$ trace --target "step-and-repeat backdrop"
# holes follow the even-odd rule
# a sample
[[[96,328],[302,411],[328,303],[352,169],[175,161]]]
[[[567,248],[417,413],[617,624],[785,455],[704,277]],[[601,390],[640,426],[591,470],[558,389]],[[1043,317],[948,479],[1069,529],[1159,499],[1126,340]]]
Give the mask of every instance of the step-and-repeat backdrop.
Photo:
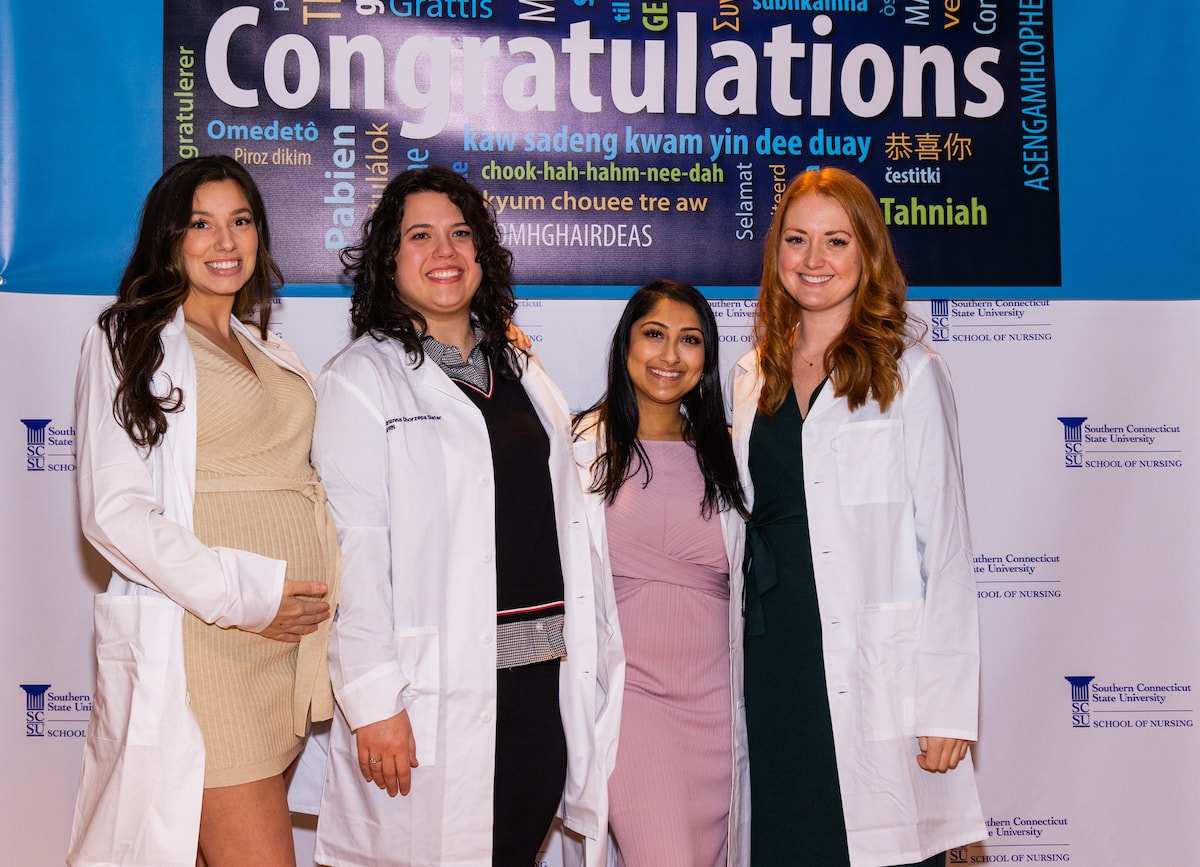
[[[170,0],[78,9],[0,0],[0,419],[0,535],[5,603],[0,614],[0,838],[5,864],[61,864],[92,696],[91,595],[105,586],[108,569],[80,536],[74,500],[72,390],[80,337],[109,298],[129,249],[142,196],[165,165],[201,154],[226,153],[250,167],[265,193],[278,257],[289,280],[272,322],[315,370],[347,340],[347,301],[336,253],[356,239],[389,176],[412,165],[447,164],[487,191],[517,262],[521,324],[576,408],[598,396],[610,332],[632,287],[664,275],[702,286],[719,318],[724,369],[748,348],[763,236],[785,181],[810,165],[837,165],[859,173],[880,197],[931,345],[949,359],[958,399],[984,642],[982,732],[975,753],[989,837],[950,854],[949,863],[1193,864],[1200,772],[1196,689],[1200,687],[1200,592],[1193,539],[1200,522],[1199,440],[1200,310],[1191,263],[1200,237],[1196,177],[1187,156],[1197,136],[1200,6],[1010,0],[262,0]],[[297,822],[301,855],[311,852],[311,822]]]

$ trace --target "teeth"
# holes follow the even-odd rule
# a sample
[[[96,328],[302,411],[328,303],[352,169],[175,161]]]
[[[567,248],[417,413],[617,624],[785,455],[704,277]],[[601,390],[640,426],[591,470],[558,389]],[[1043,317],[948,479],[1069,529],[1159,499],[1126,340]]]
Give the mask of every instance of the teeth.
[[[427,276],[433,279],[449,279],[460,275],[461,271],[457,269],[430,271]]]
[[[651,368],[650,369],[651,373],[657,376],[665,378],[680,378],[682,375],[682,371],[669,371]]]
[[[224,260],[222,261],[215,261],[207,263],[209,267],[220,270],[227,270],[237,268],[240,264],[240,260]]]
[[[800,275],[801,279],[807,283],[814,284],[822,284],[834,278],[832,275],[823,276],[807,275]]]

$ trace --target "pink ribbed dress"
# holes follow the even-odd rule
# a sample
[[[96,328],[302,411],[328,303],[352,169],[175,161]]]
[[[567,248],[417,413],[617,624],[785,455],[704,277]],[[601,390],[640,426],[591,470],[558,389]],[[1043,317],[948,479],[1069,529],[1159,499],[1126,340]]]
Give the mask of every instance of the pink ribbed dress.
[[[702,519],[703,482],[692,446],[682,442],[643,441],[653,468],[652,481],[644,489],[642,473],[626,482],[605,514],[620,626],[628,662],[616,768],[610,780],[610,822],[626,867],[718,867],[725,864],[732,781],[728,563],[719,516]]]

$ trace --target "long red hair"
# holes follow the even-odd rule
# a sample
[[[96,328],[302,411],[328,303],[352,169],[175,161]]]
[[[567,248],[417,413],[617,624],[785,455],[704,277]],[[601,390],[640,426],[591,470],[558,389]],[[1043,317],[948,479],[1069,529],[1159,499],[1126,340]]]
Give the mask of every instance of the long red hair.
[[[873,398],[886,411],[902,388],[898,360],[906,347],[917,339],[905,309],[906,287],[879,204],[869,188],[853,174],[838,168],[822,168],[803,172],[791,181],[779,201],[767,237],[754,332],[764,383],[757,406],[761,413],[770,417],[782,404],[792,384],[793,346],[801,309],[780,283],[778,265],[784,218],[790,205],[803,195],[814,193],[835,199],[845,210],[861,253],[861,276],[846,326],[825,351],[824,363],[836,396],[846,398],[852,411]]]

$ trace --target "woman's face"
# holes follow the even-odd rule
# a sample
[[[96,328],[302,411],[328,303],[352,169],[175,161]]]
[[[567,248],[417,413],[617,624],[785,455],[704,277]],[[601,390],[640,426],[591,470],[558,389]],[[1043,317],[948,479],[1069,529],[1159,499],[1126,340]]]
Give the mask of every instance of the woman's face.
[[[482,281],[482,269],[476,258],[475,239],[459,208],[444,193],[428,191],[411,194],[405,198],[399,246],[394,256],[396,285],[401,300],[423,316],[431,330],[439,324],[461,325],[469,320],[470,304]]]
[[[650,403],[679,405],[685,395],[699,383],[704,368],[705,350],[703,333],[698,315],[690,305],[664,298],[659,300],[646,316],[633,323],[626,366],[640,407]]]
[[[189,288],[189,300],[193,303],[206,299],[231,299],[248,282],[256,266],[258,235],[253,213],[241,188],[235,181],[226,179],[202,184],[194,192],[191,219],[183,239],[182,252]]]
[[[785,211],[777,264],[780,283],[789,296],[808,312],[830,312],[848,317],[862,272],[861,250],[849,218],[841,204],[833,197],[816,193],[806,193],[792,202]]]

